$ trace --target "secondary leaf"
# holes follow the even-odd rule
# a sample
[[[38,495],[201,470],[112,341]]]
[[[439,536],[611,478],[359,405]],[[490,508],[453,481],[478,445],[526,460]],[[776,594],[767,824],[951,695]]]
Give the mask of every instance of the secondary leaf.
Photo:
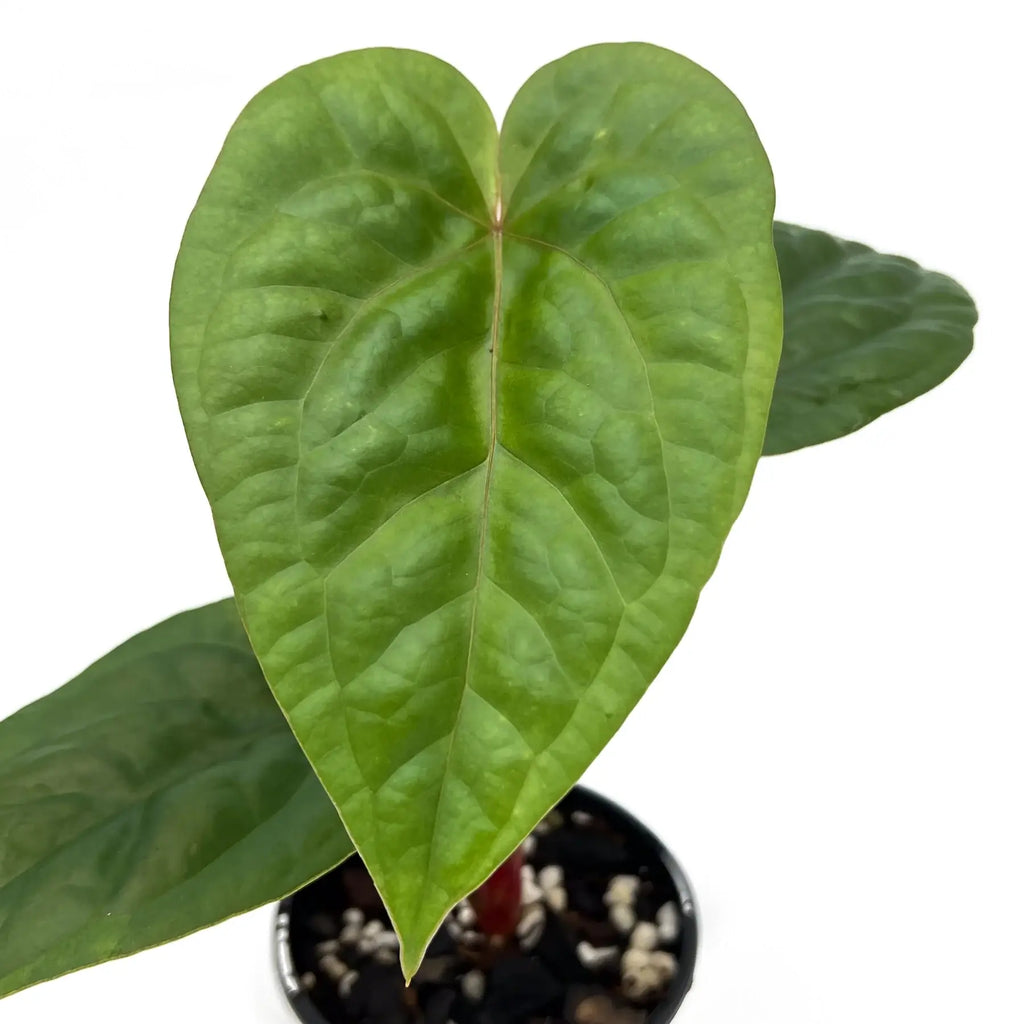
[[[230,600],[178,615],[127,641],[66,685],[0,724],[0,997],[58,975],[169,941],[287,894],[341,861],[352,850],[340,820],[279,713]]]
[[[764,446],[764,455],[778,454],[841,437],[933,388],[947,378],[970,353],[977,311],[969,295],[954,280],[900,257],[881,254],[861,244],[838,239],[826,233],[779,222],[774,230],[783,290],[785,318],[784,343]]]
[[[480,96],[453,69],[423,54],[388,49],[349,53],[293,71],[256,97],[234,125],[186,230],[172,292],[172,354],[182,413],[244,619],[267,678],[370,869],[402,937],[403,966],[411,973],[447,908],[486,877],[571,784],[617,728],[681,637],[747,490],[761,444],[780,343],[781,311],[771,228],[773,189],[768,163],[742,107],[716,79],[678,55],[646,45],[588,47],[538,71],[512,103],[500,138]]]

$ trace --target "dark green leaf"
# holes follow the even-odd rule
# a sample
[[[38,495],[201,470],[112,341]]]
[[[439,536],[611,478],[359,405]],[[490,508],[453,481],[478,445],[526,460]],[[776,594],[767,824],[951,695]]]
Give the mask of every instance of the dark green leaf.
[[[491,115],[474,89],[448,65],[411,51],[373,50],[341,55],[291,72],[255,98],[232,129],[188,226],[176,269],[171,318],[175,377],[186,428],[247,628],[274,692],[372,872],[402,938],[403,966],[411,973],[445,912],[498,865],[611,737],[680,639],[746,493],[761,444],[781,338],[781,309],[771,230],[773,187],[768,161],[740,104],[715,78],[676,54],[647,45],[588,47],[538,71],[513,102],[499,141]]]
[[[785,323],[783,349],[763,453],[777,454],[841,437],[933,388],[948,377],[970,353],[977,311],[969,295],[953,279],[924,269],[906,258],[881,254],[865,246],[795,225],[776,223],[775,234],[784,299]]]
[[[312,773],[265,684],[231,600],[178,615],[129,640],[60,689],[0,723],[0,996],[79,968],[166,942],[285,895],[341,861],[352,849],[334,809]]]

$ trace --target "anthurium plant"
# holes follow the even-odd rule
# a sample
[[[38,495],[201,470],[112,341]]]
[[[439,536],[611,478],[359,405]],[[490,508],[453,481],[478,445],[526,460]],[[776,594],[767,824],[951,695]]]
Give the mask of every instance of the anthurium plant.
[[[679,642],[746,495],[758,458],[844,436],[943,381],[970,352],[976,312],[968,295],[950,278],[817,231],[773,222],[774,186],[769,162],[741,104],[716,77],[679,55],[647,44],[589,46],[541,69],[518,92],[499,131],[484,100],[454,68],[421,52],[379,49],[341,54],[292,71],[256,95],[232,128],[186,227],[171,291],[172,364],[183,420],[234,589],[235,598],[179,615],[128,641],[68,684],[0,724],[0,994],[169,940],[287,894],[359,850],[393,921],[407,977],[450,908],[491,876],[604,747]]]

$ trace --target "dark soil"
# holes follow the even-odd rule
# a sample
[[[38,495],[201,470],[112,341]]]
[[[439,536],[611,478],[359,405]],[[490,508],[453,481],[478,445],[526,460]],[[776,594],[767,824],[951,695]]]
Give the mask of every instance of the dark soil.
[[[567,906],[557,913],[546,901],[544,923],[529,937],[491,940],[472,930],[470,910],[457,908],[432,940],[421,970],[406,989],[394,951],[390,922],[361,861],[355,857],[295,895],[284,907],[290,912],[290,951],[300,992],[292,1003],[309,1024],[338,1024],[643,1024],[655,1016],[660,1024],[672,1015],[691,984],[696,948],[696,923],[689,893],[678,888],[655,839],[615,807],[582,789],[573,790],[535,832],[526,860],[536,874],[551,864],[562,868]],[[621,956],[630,946],[631,935],[609,921],[605,895],[616,875],[638,878],[633,906],[638,921],[655,922],[659,909],[671,903],[678,912],[678,935],[662,932],[657,948],[673,958],[678,967],[652,991],[638,995],[635,984],[623,987]],[[373,939],[353,944],[351,926],[347,943],[337,941],[344,928],[343,914],[357,907],[376,934],[385,935],[383,948],[369,949]],[[604,951],[601,966],[581,963],[580,942]]]

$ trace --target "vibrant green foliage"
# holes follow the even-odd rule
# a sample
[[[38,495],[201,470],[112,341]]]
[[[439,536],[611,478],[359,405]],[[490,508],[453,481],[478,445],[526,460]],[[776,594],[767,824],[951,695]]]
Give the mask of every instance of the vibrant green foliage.
[[[171,940],[291,892],[334,865],[352,850],[334,808],[318,784],[268,690],[231,600],[178,615],[127,641],[69,683],[0,723],[0,804],[3,808],[0,853],[0,996],[52,977]]]
[[[0,995],[79,967],[166,941],[275,899],[332,866],[352,850],[340,822],[271,698],[231,600],[179,615],[128,641],[66,686],[0,725],[0,782],[5,806],[0,905]],[[764,448],[767,453],[791,450],[849,432],[940,382],[969,353],[976,312],[967,294],[949,278],[817,231],[777,222],[775,235],[782,273],[786,334]],[[147,817],[153,825],[128,861],[111,851]],[[106,752],[123,748],[140,773],[127,779]],[[200,815],[152,810],[180,807],[187,794],[208,810]],[[178,859],[149,855],[173,836],[174,851],[191,851]],[[111,894],[128,879],[116,917],[106,918]],[[74,915],[65,886],[68,863],[75,864]],[[75,743],[68,746],[60,723],[75,722]],[[54,905],[54,922],[29,910]],[[111,817],[95,834],[88,830],[97,817]],[[123,776],[111,796],[111,770]],[[164,714],[167,700],[174,701],[175,718]]]
[[[411,973],[446,910],[499,864],[612,735],[679,640],[744,498],[761,446],[781,337],[779,286],[771,233],[773,187],[768,163],[741,105],[715,78],[676,54],[647,45],[589,47],[541,69],[518,94],[499,138],[484,101],[453,68],[415,51],[375,50],[345,54],[291,72],[252,100],[232,130],[186,230],[172,293],[172,355],[183,416],[248,632],[276,696],[371,870],[403,940],[403,966]]]
[[[403,963],[411,971],[443,910],[482,879],[599,751],[679,638],[750,480],[777,343],[777,295],[764,231],[771,209],[770,175],[753,132],[732,97],[712,78],[666,50],[631,45],[582,50],[541,71],[518,95],[504,129],[499,168],[497,134],[482,101],[453,70],[422,54],[386,50],[347,54],[295,72],[259,95],[233,130],[185,236],[173,297],[174,356],[181,406],[230,568],[276,693],[369,860],[404,937]],[[5,809],[0,868],[0,994],[192,932],[296,889],[352,851],[340,820],[269,693],[232,601],[184,613],[130,640],[64,687],[0,724],[0,791]],[[848,433],[944,380],[970,352],[977,311],[965,291],[943,275],[808,228],[774,226],[785,304],[785,337],[763,454],[789,451]]]
[[[784,295],[785,339],[764,447],[764,454],[778,454],[843,436],[933,388],[951,374],[970,353],[977,311],[969,295],[954,280],[900,257],[880,254],[865,246],[795,225],[776,223],[775,238]]]
[[[234,128],[189,225],[176,273],[172,313],[175,370],[182,410],[236,588],[279,701],[357,837],[403,934],[407,971],[448,905],[479,882],[574,779],[626,715],[682,632],[750,480],[776,356],[779,306],[768,241],[771,177],[750,125],[723,86],[679,56],[648,46],[590,47],[543,69],[521,90],[499,139],[485,104],[454,70],[423,54],[379,50],[343,55],[291,73],[254,99]],[[0,997],[44,979],[158,944],[285,895],[345,858],[353,845],[267,688],[233,604],[229,600],[177,616],[128,641],[64,687],[0,724]],[[785,300],[785,341],[763,451],[774,454],[839,437],[937,385],[970,353],[976,308],[951,279],[820,232],[777,222],[774,232]]]
[[[233,127],[186,230],[175,274],[171,318],[175,378],[189,440],[211,504],[227,567],[266,677],[370,868],[401,936],[403,967],[411,973],[446,910],[485,877],[578,776],[625,717],[679,640],[746,493],[761,446],[780,340],[781,316],[771,230],[772,174],[750,121],[723,85],[679,55],[647,45],[615,45],[577,51],[536,74],[515,98],[500,138],[479,94],[454,70],[424,53],[382,49],[343,54],[295,71],[258,94]]]

